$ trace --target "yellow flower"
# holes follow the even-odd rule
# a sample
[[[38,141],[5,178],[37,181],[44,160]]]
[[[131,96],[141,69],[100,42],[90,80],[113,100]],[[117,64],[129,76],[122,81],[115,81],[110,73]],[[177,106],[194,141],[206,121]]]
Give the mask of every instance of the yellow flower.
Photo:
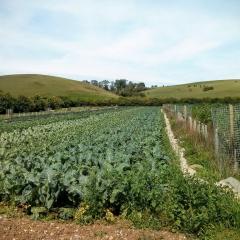
[[[89,208],[89,206],[87,205],[82,204],[84,205],[80,206],[80,208],[76,211],[75,216],[75,220],[80,221],[81,221],[81,220],[86,212]]]
[[[108,209],[107,208],[105,217],[108,222],[113,222],[115,219],[113,213]]]

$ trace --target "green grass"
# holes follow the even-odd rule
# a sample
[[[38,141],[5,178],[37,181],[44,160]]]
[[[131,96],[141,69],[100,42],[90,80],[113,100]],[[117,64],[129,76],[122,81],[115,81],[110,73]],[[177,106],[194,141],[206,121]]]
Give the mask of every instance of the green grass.
[[[145,93],[147,97],[162,98],[179,98],[177,99],[186,98],[213,98],[236,97],[240,97],[240,80],[235,79],[237,80],[220,80],[214,81],[200,82],[185,84],[172,86],[162,87],[151,89],[144,92]],[[207,91],[203,91],[204,86],[211,87],[215,88],[212,90]]]
[[[118,97],[116,95],[110,92],[104,90],[98,87],[85,83],[78,81],[68,79],[64,78],[45,75],[29,74],[17,74],[15,75],[10,75],[0,76],[0,91],[5,93],[9,93],[15,97],[21,95],[31,97],[35,95],[39,95],[48,97],[55,96],[65,96],[69,97],[73,99],[86,100],[105,100]]]
[[[210,229],[206,234],[205,239],[212,240],[239,240],[240,233],[240,229],[229,229],[225,227],[221,226],[217,227],[213,229]]]
[[[197,164],[202,166],[202,168],[198,169],[197,170],[197,176],[213,183],[219,181],[224,178],[226,178],[226,176],[222,176],[222,175],[219,171],[215,157],[214,152],[214,150],[210,147],[212,146],[207,146],[196,134],[192,133],[184,128],[182,127],[182,123],[178,123],[175,119],[171,118],[170,118],[172,128],[176,137],[179,141],[180,146],[184,148],[185,150],[185,154],[184,154],[187,160],[189,165]]]

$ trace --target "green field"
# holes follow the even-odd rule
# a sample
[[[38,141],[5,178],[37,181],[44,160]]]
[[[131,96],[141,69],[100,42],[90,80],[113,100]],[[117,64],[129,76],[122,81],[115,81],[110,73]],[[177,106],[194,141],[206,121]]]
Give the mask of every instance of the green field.
[[[171,86],[161,87],[145,91],[146,96],[150,97],[159,98],[179,98],[177,99],[186,98],[213,98],[236,97],[240,97],[240,80],[235,79],[237,80],[222,80],[202,82],[198,82],[186,84]],[[214,89],[212,90],[204,91],[204,86],[207,87],[213,87]]]
[[[233,196],[231,192],[227,192],[213,184],[188,176],[183,176],[166,134],[164,118],[160,107],[120,107],[115,109],[101,109],[97,111],[81,112],[75,114],[71,113],[59,116],[47,116],[40,118],[22,118],[17,121],[0,121],[1,130],[0,135],[0,202],[11,204],[15,206],[24,206],[25,212],[35,219],[46,219],[51,217],[55,219],[70,220],[83,224],[91,223],[98,219],[112,221],[117,218],[129,220],[137,227],[159,229],[166,228],[204,237],[209,231],[221,226],[226,227],[235,234],[235,229],[239,229],[240,223],[239,215],[240,211],[240,204]]]
[[[18,74],[14,75],[10,75],[0,76],[0,90],[5,93],[9,93],[15,97],[21,95],[31,97],[35,95],[39,95],[48,97],[55,96],[66,96],[74,99],[85,100],[104,100],[118,97],[114,94],[106,91],[102,89],[92,85],[85,83],[79,81],[71,80],[64,78],[44,75],[28,74]]]

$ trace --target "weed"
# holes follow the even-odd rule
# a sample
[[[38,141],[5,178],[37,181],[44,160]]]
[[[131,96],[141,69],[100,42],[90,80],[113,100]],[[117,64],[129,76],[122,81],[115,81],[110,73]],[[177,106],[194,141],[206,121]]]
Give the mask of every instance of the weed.
[[[107,232],[103,231],[98,231],[94,233],[94,236],[97,237],[102,238],[107,235]]]

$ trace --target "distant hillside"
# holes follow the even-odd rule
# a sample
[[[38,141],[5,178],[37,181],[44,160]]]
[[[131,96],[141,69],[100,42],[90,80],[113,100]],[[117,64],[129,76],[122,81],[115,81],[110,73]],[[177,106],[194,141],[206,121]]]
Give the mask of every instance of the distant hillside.
[[[144,92],[146,96],[150,97],[159,98],[179,98],[177,99],[186,98],[213,98],[236,97],[240,97],[240,80],[238,79],[236,79],[231,80],[222,80],[198,82],[180,85],[171,86],[165,87],[160,87],[148,90]]]
[[[48,97],[53,96],[67,96],[73,99],[86,100],[100,100],[114,98],[118,97],[114,94],[98,87],[85,83],[78,81],[68,79],[64,78],[45,75],[29,74],[18,74],[14,75],[10,75],[0,76],[0,91],[7,93],[7,92],[14,96],[24,95],[30,97],[35,95],[39,95]]]

